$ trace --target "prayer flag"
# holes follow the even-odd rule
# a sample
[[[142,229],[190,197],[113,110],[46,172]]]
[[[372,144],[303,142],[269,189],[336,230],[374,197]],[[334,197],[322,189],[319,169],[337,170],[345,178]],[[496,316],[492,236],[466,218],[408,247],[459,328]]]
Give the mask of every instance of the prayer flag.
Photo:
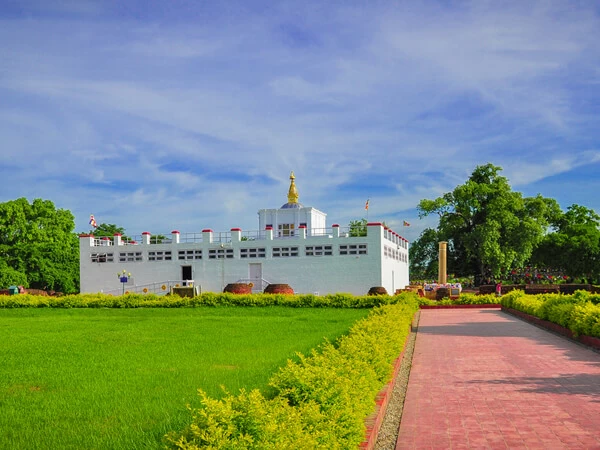
[[[95,219],[94,216],[95,215],[90,215],[90,218],[89,223],[92,227],[97,228],[97,224]]]
[[[406,222],[408,221],[403,221],[403,226],[410,226],[410,223]]]
[[[368,210],[369,208],[369,198],[366,202],[365,206],[365,210]]]

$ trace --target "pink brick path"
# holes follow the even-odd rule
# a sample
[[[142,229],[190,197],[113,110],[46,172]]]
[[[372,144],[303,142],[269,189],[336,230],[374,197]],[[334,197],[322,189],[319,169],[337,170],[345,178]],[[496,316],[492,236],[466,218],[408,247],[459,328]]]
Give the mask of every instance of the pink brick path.
[[[600,354],[522,321],[499,310],[440,309],[421,311],[418,331],[409,382],[396,449],[518,449],[600,449]]]

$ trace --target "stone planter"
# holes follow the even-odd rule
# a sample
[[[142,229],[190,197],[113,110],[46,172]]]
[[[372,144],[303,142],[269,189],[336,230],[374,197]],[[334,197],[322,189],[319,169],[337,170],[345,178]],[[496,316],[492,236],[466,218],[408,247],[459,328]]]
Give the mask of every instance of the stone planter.
[[[227,285],[226,285],[223,291],[223,292],[227,293],[240,294],[251,294],[252,292],[252,287],[250,284],[242,283],[231,283]]]
[[[379,287],[371,287],[369,290],[367,295],[388,295],[387,290],[383,287]]]
[[[265,288],[264,293],[271,294],[294,294],[294,290],[287,284],[270,284]]]

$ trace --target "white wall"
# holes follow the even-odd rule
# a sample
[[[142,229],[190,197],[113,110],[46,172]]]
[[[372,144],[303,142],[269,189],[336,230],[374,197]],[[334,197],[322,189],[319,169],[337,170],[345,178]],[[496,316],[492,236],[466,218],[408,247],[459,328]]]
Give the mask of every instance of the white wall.
[[[225,285],[248,277],[249,263],[261,263],[263,278],[272,283],[287,283],[298,293],[329,293],[346,292],[363,296],[372,286],[384,286],[389,294],[408,285],[408,263],[384,256],[384,245],[397,247],[395,235],[388,238],[383,226],[375,225],[368,227],[368,237],[338,237],[335,229],[329,230],[327,236],[303,237],[304,232],[292,238],[249,241],[240,241],[240,235],[232,232],[232,241],[223,245],[234,250],[234,259],[208,259],[209,249],[221,249],[220,243],[211,243],[208,234],[201,243],[183,243],[124,245],[102,247],[94,246],[94,237],[80,237],[81,292],[96,292],[113,290],[122,287],[116,273],[124,271],[131,273],[136,285],[182,279],[181,266],[192,266],[192,278],[203,291],[221,292]],[[367,255],[340,255],[340,245],[352,245],[367,244]],[[272,257],[273,247],[298,246],[299,257]],[[305,256],[305,246],[332,246],[332,256]],[[266,258],[239,258],[241,248],[260,248],[266,248]],[[179,250],[199,250],[203,251],[202,260],[178,260]],[[148,261],[148,251],[170,251],[172,261]],[[119,262],[119,252],[142,252],[142,262]],[[91,253],[113,252],[114,262],[103,263],[91,262]],[[401,248],[405,252],[408,257],[408,249]]]

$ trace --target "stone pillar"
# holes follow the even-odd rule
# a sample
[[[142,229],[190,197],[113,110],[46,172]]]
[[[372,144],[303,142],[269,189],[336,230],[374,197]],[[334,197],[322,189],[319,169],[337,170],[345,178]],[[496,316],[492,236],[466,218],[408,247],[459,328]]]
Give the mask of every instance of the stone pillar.
[[[231,241],[234,242],[239,242],[241,241],[242,229],[240,228],[232,228],[230,229],[231,233]]]
[[[306,226],[302,225],[300,225],[298,229],[298,234],[300,239],[306,239],[307,235],[307,231]]]
[[[271,226],[266,226],[265,231],[266,236],[266,240],[270,240],[272,241],[274,236],[273,229],[273,227]]]
[[[113,236],[114,245],[117,246],[121,246],[122,244],[122,235],[119,233],[115,233]]]
[[[175,244],[179,244],[180,242],[180,232],[176,230],[174,230],[171,232],[172,238],[172,243]]]
[[[202,232],[202,238],[204,243],[212,243],[213,241],[213,230],[211,229],[203,229]]]
[[[146,245],[149,245],[150,243],[151,233],[149,232],[143,232],[142,235],[142,243]]]
[[[439,244],[439,253],[438,284],[447,284],[447,242],[442,240]]]
[[[334,238],[339,238],[340,233],[340,229],[339,224],[333,224],[332,227],[332,234]]]

